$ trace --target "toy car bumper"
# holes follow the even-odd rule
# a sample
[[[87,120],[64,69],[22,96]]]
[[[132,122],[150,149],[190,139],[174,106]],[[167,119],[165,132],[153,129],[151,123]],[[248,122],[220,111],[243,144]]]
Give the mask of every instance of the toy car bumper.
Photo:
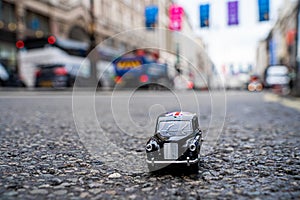
[[[191,160],[190,160],[188,156],[186,160],[154,160],[154,158],[151,159],[153,160],[146,160],[147,163],[152,165],[153,166],[157,164],[187,164],[187,166],[191,166],[189,165],[194,164],[198,162],[199,162],[199,158],[198,158]]]

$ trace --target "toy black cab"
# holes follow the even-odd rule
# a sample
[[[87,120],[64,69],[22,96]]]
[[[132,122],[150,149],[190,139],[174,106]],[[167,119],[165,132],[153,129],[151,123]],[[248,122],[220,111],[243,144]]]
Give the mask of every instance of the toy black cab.
[[[198,165],[200,157],[200,150],[202,142],[202,133],[200,129],[199,130],[198,118],[196,114],[187,112],[173,112],[169,113],[162,114],[158,116],[155,130],[155,134],[149,139],[146,145],[147,163],[149,171],[155,171],[166,167],[171,164],[180,165],[186,166],[193,170],[198,170]]]

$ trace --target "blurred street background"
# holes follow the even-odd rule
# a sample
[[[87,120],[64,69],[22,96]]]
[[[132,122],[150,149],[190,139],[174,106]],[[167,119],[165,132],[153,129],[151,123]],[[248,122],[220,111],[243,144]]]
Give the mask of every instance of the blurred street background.
[[[295,0],[99,0],[0,0],[0,195],[0,199],[163,199],[300,199],[299,147],[300,137],[300,1]],[[180,110],[197,113],[204,136],[199,173],[153,174],[148,172],[143,159],[137,159],[145,157],[145,143],[154,133],[156,117],[163,112]]]
[[[252,91],[260,91],[264,88],[273,88],[276,93],[299,95],[299,50],[298,30],[299,2],[294,0],[285,1],[281,0],[237,1],[193,1],[189,2],[168,0],[160,1],[142,1],[134,0],[114,1],[96,0],[82,1],[78,0],[62,1],[57,0],[47,1],[25,1],[1,0],[0,5],[1,10],[0,15],[0,86],[31,88],[43,87],[52,88],[61,88],[72,87],[77,79],[77,86],[83,86],[113,89],[117,84],[130,85],[139,82],[153,88],[153,82],[177,89],[216,89],[225,87],[227,89],[244,89]],[[152,66],[140,73],[134,72],[135,79],[126,80],[122,81],[121,77],[128,71],[151,63],[159,67]],[[139,63],[132,66],[132,62]],[[120,66],[118,59],[122,61]]]

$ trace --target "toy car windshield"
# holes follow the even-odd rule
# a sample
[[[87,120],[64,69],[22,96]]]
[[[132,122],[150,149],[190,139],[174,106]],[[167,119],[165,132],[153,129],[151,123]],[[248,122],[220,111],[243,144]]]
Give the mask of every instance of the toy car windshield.
[[[165,137],[180,136],[184,136],[191,133],[192,131],[192,126],[191,121],[181,121],[176,120],[172,121],[160,121],[158,125],[158,132],[159,132],[161,136]]]

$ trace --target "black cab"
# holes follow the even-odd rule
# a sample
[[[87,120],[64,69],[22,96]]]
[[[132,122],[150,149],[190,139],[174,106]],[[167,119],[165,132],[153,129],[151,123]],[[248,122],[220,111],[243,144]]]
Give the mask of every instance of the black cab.
[[[185,166],[193,170],[198,170],[198,165],[200,158],[200,150],[202,142],[202,133],[199,127],[197,115],[193,113],[187,112],[172,112],[168,113],[165,113],[158,116],[157,123],[155,129],[155,134],[148,141],[146,145],[147,163],[149,171],[155,171],[166,167],[172,164],[178,165]]]

